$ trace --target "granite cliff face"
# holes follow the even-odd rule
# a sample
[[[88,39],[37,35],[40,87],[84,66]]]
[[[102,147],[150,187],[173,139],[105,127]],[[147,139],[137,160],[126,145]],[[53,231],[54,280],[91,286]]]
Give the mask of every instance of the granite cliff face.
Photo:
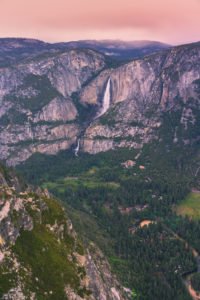
[[[0,144],[1,159],[7,160],[9,164],[15,164],[26,159],[35,152],[48,153],[54,154],[61,150],[68,149],[75,143],[80,131],[80,125],[78,121],[78,111],[71,97],[73,93],[79,91],[83,85],[105,67],[104,56],[91,50],[72,50],[58,54],[45,56],[40,56],[29,62],[25,62],[17,64],[12,67],[4,68],[0,68],[0,114],[1,140]]]
[[[197,130],[199,124],[200,96],[200,43],[177,47],[159,54],[152,55],[141,60],[137,60],[113,70],[103,72],[81,92],[81,102],[86,103],[92,99],[92,103],[99,103],[104,90],[107,78],[110,78],[111,84],[110,92],[112,105],[105,115],[91,125],[86,131],[82,143],[83,150],[87,152],[94,153],[101,151],[105,151],[119,147],[129,147],[140,148],[146,143],[153,139],[159,139],[160,130],[163,126],[165,118],[168,114],[173,114],[176,119],[176,125],[173,129],[175,142],[179,141],[185,143],[190,143],[192,139],[199,139],[199,134]],[[195,136],[191,137],[189,133],[192,131]]]
[[[172,133],[174,142],[186,144],[193,142],[199,138],[198,129],[199,121],[200,59],[200,43],[196,43],[172,48],[123,65],[113,69],[106,65],[106,60],[104,56],[92,50],[70,50],[58,53],[41,54],[33,59],[23,61],[10,67],[0,69],[0,145],[1,159],[6,160],[8,164],[15,165],[29,158],[35,152],[54,154],[61,150],[74,148],[80,137],[80,151],[88,152],[93,154],[121,147],[129,147],[140,148],[149,141],[162,139],[161,133],[166,117],[172,114],[176,120],[173,125]],[[106,111],[102,109],[105,90],[109,91],[109,108],[101,117],[99,111]],[[110,87],[106,90],[109,81]]]

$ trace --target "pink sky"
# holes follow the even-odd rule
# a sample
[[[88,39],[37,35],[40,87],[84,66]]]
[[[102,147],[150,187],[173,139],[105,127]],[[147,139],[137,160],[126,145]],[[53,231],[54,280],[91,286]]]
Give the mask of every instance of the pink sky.
[[[200,0],[107,0],[0,0],[1,17],[0,18],[0,37],[27,37],[36,38],[51,42],[64,41],[83,39],[98,39],[149,40],[157,40],[173,44],[190,42],[200,40]]]

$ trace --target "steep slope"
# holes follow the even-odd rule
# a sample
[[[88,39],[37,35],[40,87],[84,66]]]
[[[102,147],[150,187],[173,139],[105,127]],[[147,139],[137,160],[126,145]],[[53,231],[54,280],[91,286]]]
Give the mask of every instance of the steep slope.
[[[74,102],[70,96],[75,92],[80,90],[83,85],[94,76],[100,72],[105,66],[104,56],[101,55],[91,50],[71,50],[63,53],[44,56],[42,55],[25,63],[20,63],[12,67],[0,69],[0,125],[1,129],[0,138],[0,145],[1,159],[6,159],[11,165],[26,159],[34,152],[48,153],[55,154],[60,150],[69,148],[75,142],[80,130],[78,119],[78,112]]]
[[[39,189],[35,192],[28,188],[21,188],[21,184],[15,175],[1,166],[0,173],[0,299],[24,300],[35,299],[79,300],[83,299],[94,300],[110,299],[114,300],[123,299],[128,299],[129,297],[111,272],[110,267],[106,259],[98,248],[92,243],[87,249],[82,246],[64,209],[57,201],[50,196],[47,190],[43,191]]]
[[[39,191],[35,193],[29,189],[23,191],[17,190],[15,185],[11,185],[12,175],[5,168],[1,174],[1,184],[0,188],[1,198],[0,221],[0,283],[0,295],[1,299],[44,299],[66,299],[65,288],[67,291],[67,286],[82,295],[87,294],[87,290],[84,281],[81,282],[81,271],[79,275],[79,264],[76,257],[81,250],[80,246],[77,242],[70,223],[65,216],[64,210],[56,201],[50,198],[48,192]],[[7,178],[5,178],[5,171]],[[77,250],[79,246],[80,250]]]

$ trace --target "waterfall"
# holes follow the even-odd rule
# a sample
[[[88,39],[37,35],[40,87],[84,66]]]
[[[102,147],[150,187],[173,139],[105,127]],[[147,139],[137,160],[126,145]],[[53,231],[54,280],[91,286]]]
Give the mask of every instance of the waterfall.
[[[111,79],[109,78],[107,82],[106,88],[104,94],[102,104],[102,106],[100,110],[96,116],[95,119],[100,117],[101,116],[106,113],[106,112],[109,108],[110,107],[111,95],[110,89],[111,85]]]
[[[76,157],[78,157],[78,153],[80,148],[80,139],[78,139],[77,145],[74,151]]]
[[[105,114],[108,109],[109,109],[111,100],[111,90],[110,92],[111,86],[111,79],[109,78],[106,85],[105,91],[103,97],[102,103],[102,107],[101,107],[99,112],[97,114],[94,119],[96,119]],[[80,137],[77,142],[77,144],[75,148],[74,149],[74,153],[77,158],[80,148]],[[83,136],[83,131],[82,134]]]

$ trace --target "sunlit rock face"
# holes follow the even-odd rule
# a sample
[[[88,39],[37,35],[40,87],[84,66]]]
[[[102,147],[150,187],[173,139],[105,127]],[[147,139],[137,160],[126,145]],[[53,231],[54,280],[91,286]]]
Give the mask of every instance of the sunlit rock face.
[[[159,128],[162,126],[165,115],[172,113],[177,116],[177,128],[173,128],[174,132],[174,142],[178,140],[184,143],[191,143],[191,137],[188,130],[193,130],[197,134],[192,138],[198,140],[199,136],[195,128],[198,128],[200,104],[200,43],[195,44],[180,46],[145,58],[141,60],[136,60],[111,71],[109,75],[110,81],[111,105],[107,113],[102,116],[98,119],[86,130],[83,145],[83,150],[90,153],[96,153],[102,151],[107,151],[119,147],[127,147],[140,148],[146,143],[154,139],[158,139]],[[99,96],[105,88],[106,75],[103,75],[103,85],[98,77],[82,91],[82,101],[86,102],[86,90],[90,97],[88,99],[92,98],[94,102],[98,102]],[[176,136],[177,132],[181,132],[181,136]],[[96,86],[96,91],[93,87]]]

